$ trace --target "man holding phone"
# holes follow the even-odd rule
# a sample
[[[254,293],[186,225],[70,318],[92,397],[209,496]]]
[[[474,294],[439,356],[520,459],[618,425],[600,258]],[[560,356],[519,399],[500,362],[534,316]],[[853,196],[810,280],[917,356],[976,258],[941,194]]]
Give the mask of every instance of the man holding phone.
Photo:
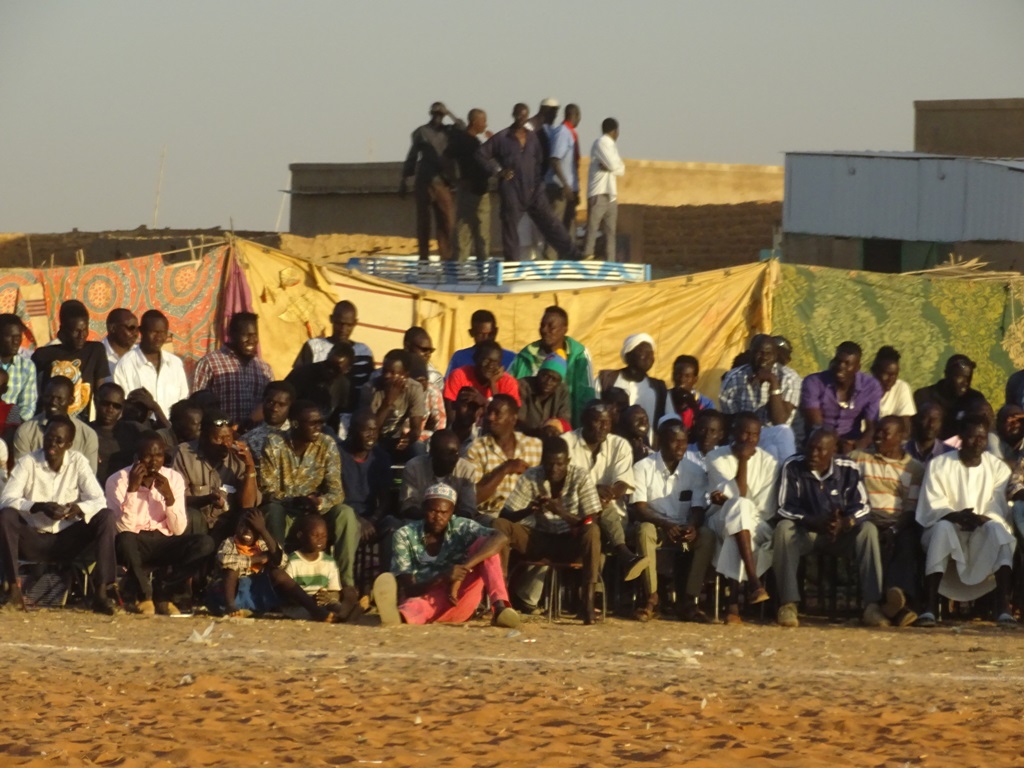
[[[161,436],[151,431],[140,439],[136,461],[130,466],[112,474],[106,484],[107,505],[118,515],[116,549],[119,559],[128,569],[130,582],[137,590],[137,613],[149,615],[156,613],[171,615],[179,613],[178,603],[189,596],[185,585],[189,576],[193,575],[214,551],[214,542],[208,534],[186,534],[188,522],[185,503],[185,480],[179,472],[164,466],[165,444]],[[159,569],[159,576],[151,581],[150,576],[154,569]],[[159,599],[154,603],[154,591]]]
[[[198,440],[179,445],[172,466],[186,479],[185,500],[189,521],[188,532],[193,534],[210,533],[216,544],[233,534],[240,510],[253,508],[260,503],[254,460],[247,445],[237,439],[230,419],[224,412],[209,410],[204,415]]]

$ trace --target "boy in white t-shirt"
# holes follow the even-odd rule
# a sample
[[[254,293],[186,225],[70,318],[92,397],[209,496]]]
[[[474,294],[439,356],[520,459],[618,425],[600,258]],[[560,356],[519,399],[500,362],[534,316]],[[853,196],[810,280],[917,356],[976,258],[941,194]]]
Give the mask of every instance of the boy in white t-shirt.
[[[331,612],[337,621],[351,621],[362,615],[363,610],[359,603],[358,590],[352,586],[342,587],[336,560],[325,552],[327,545],[327,527],[323,517],[317,514],[310,514],[297,521],[296,539],[300,547],[288,556],[285,566],[285,571],[305,593],[316,600],[317,605]],[[294,618],[309,618],[308,611],[300,606],[287,607],[285,612]]]

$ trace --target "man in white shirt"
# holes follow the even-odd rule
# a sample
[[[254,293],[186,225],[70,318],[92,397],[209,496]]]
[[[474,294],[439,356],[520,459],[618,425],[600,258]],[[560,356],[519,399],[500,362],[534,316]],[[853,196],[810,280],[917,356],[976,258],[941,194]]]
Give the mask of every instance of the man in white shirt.
[[[170,600],[171,583],[178,585],[177,592],[184,594],[188,592],[185,582],[215,550],[214,540],[206,534],[186,534],[188,520],[185,503],[186,488],[183,476],[175,470],[164,466],[165,446],[162,436],[150,431],[140,439],[135,463],[114,473],[106,481],[106,498],[109,507],[117,516],[116,554],[129,571],[129,580],[138,591],[137,613],[149,615],[157,613],[171,616],[180,612]],[[149,578],[155,568],[161,569],[161,578]],[[154,586],[160,598],[154,605]]]
[[[657,552],[659,547],[692,552],[683,598],[677,602],[677,613],[682,620],[708,623],[711,619],[697,606],[705,577],[715,551],[715,535],[704,526],[707,480],[705,473],[695,463],[684,460],[687,444],[687,432],[679,419],[666,419],[660,425],[657,432],[661,451],[634,464],[635,486],[630,499],[634,515],[639,524],[636,531],[640,554],[649,558],[644,580],[647,603],[633,615],[637,620],[646,621],[653,617],[659,603],[657,572]],[[670,576],[675,570],[675,557],[668,561]],[[677,581],[682,581],[681,574],[676,574]]]
[[[748,411],[736,414],[733,421],[732,442],[713,450],[707,456],[708,487],[712,506],[707,523],[718,538],[720,546],[715,569],[732,582],[726,624],[741,624],[738,607],[739,583],[746,581],[748,586],[748,605],[766,601],[770,598],[759,578],[772,566],[772,547],[773,529],[769,523],[778,508],[775,490],[778,474],[778,464],[772,455],[758,446],[762,425],[758,414]]]
[[[91,544],[96,546],[96,564],[93,572],[94,590],[93,609],[112,616],[114,605],[107,592],[115,579],[115,549],[116,519],[114,513],[105,507],[105,498],[92,467],[82,454],[71,449],[76,427],[68,415],[58,414],[50,418],[44,433],[42,449],[24,455],[17,461],[0,498],[0,551],[8,587],[8,604],[24,610],[25,604],[18,580],[18,564],[20,559],[31,561],[69,563]]]
[[[933,458],[927,465],[916,514],[917,521],[924,529],[922,543],[926,551],[925,578],[927,598],[925,612],[920,614],[915,626],[935,626],[940,594],[956,601],[974,601],[996,588],[996,614],[998,623],[1015,624],[1009,602],[1015,544],[1007,496],[1007,488],[1011,473],[1006,464],[986,450],[988,443],[988,425],[983,417],[966,416],[960,426],[961,447],[957,453],[949,452]]]
[[[597,490],[603,508],[598,523],[606,543],[621,557],[626,581],[639,577],[647,564],[647,558],[630,550],[625,541],[624,524],[626,516],[625,498],[635,487],[632,449],[625,439],[611,433],[611,418],[608,406],[599,400],[593,400],[584,408],[581,418],[582,427],[563,436],[568,447],[571,463],[588,472]]]
[[[172,405],[187,398],[189,394],[188,382],[181,359],[163,349],[168,337],[169,326],[166,316],[158,310],[152,309],[143,314],[141,322],[141,335],[139,344],[120,359],[114,371],[114,381],[129,394],[139,389],[145,389],[162,411],[157,418],[165,422]]]
[[[592,144],[588,178],[588,213],[587,232],[583,254],[583,260],[593,259],[599,230],[605,234],[606,262],[616,262],[617,188],[617,177],[624,176],[625,166],[618,153],[617,146],[619,127],[617,120],[610,117],[602,121],[602,136]]]
[[[107,335],[101,342],[105,350],[110,371],[113,372],[119,360],[137,344],[139,335],[139,321],[131,311],[125,308],[116,308],[109,313],[106,320]]]

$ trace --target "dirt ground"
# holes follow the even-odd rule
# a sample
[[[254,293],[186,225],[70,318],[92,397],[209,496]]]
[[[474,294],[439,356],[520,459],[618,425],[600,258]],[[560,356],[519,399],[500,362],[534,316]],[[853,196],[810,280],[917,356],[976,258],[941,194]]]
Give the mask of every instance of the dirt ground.
[[[243,765],[518,766],[733,765],[934,766],[1021,765],[1024,751],[1024,632],[974,624],[927,630],[877,630],[809,623],[793,631],[772,626],[704,627],[662,620],[643,625],[614,618],[589,629],[571,620],[553,624],[533,618],[517,634],[485,625],[379,628],[372,616],[359,626],[329,626],[289,621],[119,616],[109,618],[72,610],[0,614],[0,648],[6,660],[0,696],[0,766],[228,766]]]

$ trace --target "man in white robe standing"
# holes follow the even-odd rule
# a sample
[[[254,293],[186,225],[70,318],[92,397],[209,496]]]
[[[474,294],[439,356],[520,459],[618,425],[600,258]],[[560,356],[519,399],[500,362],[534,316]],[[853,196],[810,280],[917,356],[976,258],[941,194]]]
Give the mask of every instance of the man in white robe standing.
[[[922,543],[926,553],[925,578],[928,610],[919,616],[916,626],[935,626],[940,595],[957,601],[972,601],[996,589],[996,615],[998,623],[1015,624],[1009,601],[1015,543],[1006,491],[1011,473],[1005,462],[986,452],[988,442],[988,426],[983,418],[969,416],[963,419],[959,432],[962,442],[958,453],[950,452],[933,458],[927,467],[916,515],[917,521],[924,529]]]
[[[712,505],[706,525],[718,536],[719,548],[715,563],[715,570],[731,582],[726,619],[727,624],[742,624],[739,614],[739,583],[747,582],[749,606],[770,599],[759,578],[772,566],[772,545],[773,529],[769,522],[777,510],[776,486],[778,475],[778,463],[772,455],[758,446],[761,434],[761,420],[755,413],[747,411],[736,414],[733,421],[733,434],[730,444],[716,449],[707,456],[708,484]]]

